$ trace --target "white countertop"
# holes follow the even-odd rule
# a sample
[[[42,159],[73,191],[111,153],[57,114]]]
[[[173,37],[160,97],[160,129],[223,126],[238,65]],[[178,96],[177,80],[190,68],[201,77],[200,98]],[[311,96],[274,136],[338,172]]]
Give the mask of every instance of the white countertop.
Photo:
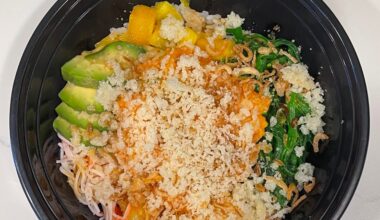
[[[371,116],[371,131],[370,142],[365,166],[360,183],[352,200],[342,219],[348,220],[367,219],[380,219],[380,191],[378,187],[380,180],[379,170],[380,152],[380,135],[375,135],[380,128],[380,58],[379,54],[380,48],[380,0],[325,0],[345,28],[358,54],[365,76],[369,95]],[[11,154],[9,132],[9,108],[11,91],[16,70],[23,51],[31,35],[41,19],[55,1],[51,0],[14,0],[8,1],[0,0],[0,100],[2,100],[0,111],[0,201],[1,219],[11,219],[16,220],[37,219],[23,192],[16,173]]]

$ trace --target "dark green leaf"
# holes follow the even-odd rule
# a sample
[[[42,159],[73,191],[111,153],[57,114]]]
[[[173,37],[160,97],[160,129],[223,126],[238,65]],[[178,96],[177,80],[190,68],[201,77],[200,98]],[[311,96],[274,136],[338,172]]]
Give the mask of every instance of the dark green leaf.
[[[279,108],[280,102],[280,97],[274,92],[274,88],[272,91],[272,100],[268,111],[266,116],[267,120],[268,121],[269,121],[271,117],[276,117],[277,109]]]
[[[278,62],[283,65],[284,64],[288,63],[289,62],[289,58],[286,56],[281,56],[278,58]]]
[[[289,111],[288,122],[289,120],[289,124],[293,119],[298,118],[307,114],[311,112],[311,110],[309,105],[305,100],[303,96],[297,93],[293,92],[290,94],[290,98],[288,104],[287,102],[287,106]]]
[[[235,28],[227,28],[226,31],[227,34],[232,35],[236,43],[243,43],[245,39],[245,38],[242,27],[239,27]]]
[[[267,69],[271,68],[271,63],[275,60],[277,59],[278,55],[273,53],[272,53],[268,55],[257,55],[256,60],[256,68],[259,72],[263,72]]]
[[[290,126],[288,126],[287,140],[286,142],[285,149],[283,150],[281,155],[280,158],[283,162],[287,163],[291,154],[294,152],[294,149],[298,142],[299,134],[297,129]]]
[[[271,129],[273,136],[272,142],[272,146],[274,149],[275,157],[278,158],[279,158],[283,151],[285,147],[284,142],[285,128],[279,124],[274,125]]]
[[[281,194],[280,191],[281,189],[279,187],[275,187],[277,188],[273,191],[273,195],[277,198],[277,200],[281,206],[281,207],[285,207],[287,205],[287,201],[286,197]]]
[[[247,35],[246,38],[249,41],[253,41],[263,46],[267,46],[267,45],[269,41],[270,40],[266,37],[262,35],[257,33],[252,33],[254,34]]]
[[[281,173],[281,174],[284,178],[291,177],[293,178],[296,172],[296,170],[294,170],[293,171],[292,166],[286,165],[282,166],[281,167],[280,165],[279,170]],[[292,182],[291,180],[290,182]]]
[[[294,57],[299,61],[300,61],[300,57],[299,52],[297,47],[293,42],[283,39],[279,38],[281,39],[275,39],[273,43],[276,48],[279,48],[284,46],[287,47],[287,51]]]

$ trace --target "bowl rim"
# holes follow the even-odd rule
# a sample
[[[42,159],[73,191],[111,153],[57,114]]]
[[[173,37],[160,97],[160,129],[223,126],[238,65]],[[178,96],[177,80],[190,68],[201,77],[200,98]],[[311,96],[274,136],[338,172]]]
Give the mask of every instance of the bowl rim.
[[[360,104],[354,105],[360,110],[355,113],[359,112],[363,115],[364,119],[361,124],[364,129],[360,131],[361,133],[360,146],[355,146],[359,148],[356,155],[351,155],[350,160],[355,159],[355,167],[352,175],[347,176],[347,168],[342,182],[348,181],[348,184],[344,184],[344,189],[345,194],[336,205],[336,196],[342,189],[342,184],[335,194],[333,200],[323,214],[323,219],[328,211],[334,219],[339,219],[347,208],[354,194],[359,182],[364,166],[369,142],[370,122],[368,94],[364,76],[358,57],[348,36],[341,24],[327,5],[321,0],[311,0],[309,1],[299,1],[305,6],[313,9],[315,13],[329,25],[332,30],[334,35],[334,39],[338,39],[343,46],[337,46],[344,52],[348,59],[347,68],[355,74],[356,81],[354,83],[359,85],[358,93]],[[40,204],[40,198],[43,197],[41,192],[36,186],[35,177],[28,178],[26,166],[29,165],[29,161],[22,161],[22,151],[19,145],[19,139],[24,137],[19,136],[19,131],[18,120],[24,120],[19,118],[19,111],[22,111],[19,100],[25,76],[26,69],[33,53],[36,49],[36,44],[40,41],[42,36],[48,34],[45,29],[56,24],[52,20],[57,13],[67,4],[75,5],[79,0],[58,0],[49,10],[38,25],[28,43],[24,51],[17,70],[12,90],[11,99],[9,120],[12,154],[20,183],[27,198],[35,213],[39,219],[48,219],[55,216],[52,211],[46,203]]]

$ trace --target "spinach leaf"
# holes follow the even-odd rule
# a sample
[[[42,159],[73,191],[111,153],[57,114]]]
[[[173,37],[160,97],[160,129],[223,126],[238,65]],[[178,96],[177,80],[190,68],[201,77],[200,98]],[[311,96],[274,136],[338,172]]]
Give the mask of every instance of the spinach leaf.
[[[272,53],[268,55],[257,55],[256,60],[256,69],[260,72],[264,72],[266,69],[271,67],[273,61],[277,59],[279,55]]]
[[[269,39],[266,37],[260,34],[256,33],[252,33],[252,34],[246,36],[247,41],[254,42],[255,42],[259,45],[263,46],[267,46],[268,42],[269,44]]]
[[[284,165],[279,167],[279,171],[280,171],[282,176],[285,180],[287,184],[294,182],[294,176],[297,171],[297,167],[295,166]]]
[[[279,47],[285,46],[287,47],[287,51],[294,57],[299,61],[300,61],[300,57],[298,48],[296,46],[293,42],[283,39],[279,38],[281,39],[275,39],[273,43],[276,48],[281,48]]]
[[[279,187],[275,187],[277,188],[273,191],[273,195],[277,198],[277,200],[281,206],[281,207],[285,207],[287,205],[287,201],[286,197],[281,194],[280,191],[281,189]]]
[[[271,129],[273,136],[272,143],[272,147],[274,147],[274,151],[275,155],[276,158],[280,158],[280,156],[282,153],[285,147],[284,138],[286,132],[284,127],[279,124],[274,125]]]
[[[278,60],[281,65],[285,64],[290,62],[289,58],[287,56],[281,55],[283,56],[279,56]]]
[[[240,26],[241,27],[233,28],[227,28],[226,31],[227,34],[232,35],[236,43],[243,43],[245,39],[245,38],[242,27]]]
[[[272,100],[269,108],[266,114],[267,121],[270,121],[271,116],[272,117],[276,117],[277,109],[278,111],[281,101],[280,97],[278,96],[274,89],[271,92]],[[270,128],[269,126],[266,128]]]
[[[285,147],[282,151],[280,155],[280,159],[287,164],[290,156],[294,150],[294,149],[297,145],[299,136],[297,129],[290,126],[288,126],[288,131],[286,136],[286,140]]]
[[[245,41],[248,45],[252,51],[257,51],[258,49],[259,48],[263,46],[267,46],[268,42],[269,44],[269,39],[262,35],[257,33],[252,33],[254,34],[247,34],[245,37]]]
[[[289,123],[294,119],[305,115],[311,112],[311,109],[309,105],[305,100],[304,97],[297,93],[293,92],[290,94],[290,98],[287,104],[287,105],[289,112],[288,118]]]

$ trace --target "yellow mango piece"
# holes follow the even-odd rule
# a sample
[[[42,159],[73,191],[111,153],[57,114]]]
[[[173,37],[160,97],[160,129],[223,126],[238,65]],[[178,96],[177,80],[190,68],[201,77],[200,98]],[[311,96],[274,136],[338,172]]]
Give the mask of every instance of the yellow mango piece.
[[[181,4],[182,4],[186,7],[189,7],[190,5],[190,0],[180,0]]]
[[[202,50],[206,50],[207,45],[209,45],[208,41],[203,34],[201,34],[198,39],[196,43],[196,45],[202,49]]]
[[[127,38],[130,43],[141,44],[148,44],[154,30],[156,21],[156,12],[154,9],[144,5],[138,5],[134,6],[129,18],[129,22],[127,32]]]
[[[197,39],[196,45],[207,52],[214,60],[222,60],[220,59],[231,57],[234,53],[233,49],[234,43],[231,39],[224,39],[220,37],[217,37],[214,41],[214,45],[210,45],[207,39],[207,35],[202,34],[201,35],[198,40]]]
[[[144,208],[140,207],[136,207],[132,206],[130,209],[130,211],[126,218],[126,220],[143,220],[147,219],[147,212],[146,214]]]
[[[171,15],[175,18],[181,20],[182,20],[182,16],[181,15],[174,6],[167,1],[160,1],[162,2],[157,2],[154,7],[157,15],[157,19],[160,20],[164,19],[165,18],[169,15]]]
[[[231,57],[234,53],[233,49],[234,43],[231,39],[226,39],[216,38],[214,42],[216,52],[217,51],[221,51],[221,54],[217,56],[213,57],[217,60],[222,60],[220,59]]]
[[[167,42],[167,40],[163,39],[160,35],[160,27],[161,26],[157,25],[150,39],[149,40],[149,44],[156,47],[161,48],[165,47],[165,46]]]
[[[186,42],[192,42],[190,43],[194,44],[196,43],[198,39],[198,35],[195,31],[190,28],[186,27],[186,35],[181,41],[181,43]]]

